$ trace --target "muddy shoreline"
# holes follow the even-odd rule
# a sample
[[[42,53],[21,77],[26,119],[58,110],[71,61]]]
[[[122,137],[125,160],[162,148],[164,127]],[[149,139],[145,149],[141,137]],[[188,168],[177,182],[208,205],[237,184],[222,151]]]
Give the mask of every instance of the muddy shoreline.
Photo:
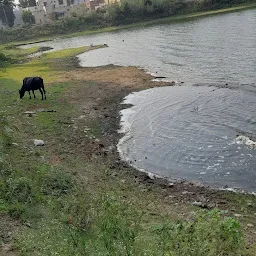
[[[71,129],[70,134],[65,143],[69,155],[81,157],[94,164],[96,163],[107,168],[107,174],[113,182],[112,186],[125,182],[126,189],[134,191],[138,189],[154,195],[160,201],[164,204],[172,206],[178,206],[184,209],[196,207],[198,209],[211,209],[216,208],[228,211],[228,216],[242,216],[243,209],[254,210],[247,202],[255,202],[255,197],[251,195],[238,194],[231,191],[221,190],[216,189],[205,186],[195,181],[172,181],[162,178],[156,178],[152,179],[151,175],[133,168],[129,163],[122,161],[117,150],[117,145],[123,134],[118,133],[120,126],[120,111],[131,106],[122,104],[124,97],[131,93],[155,87],[168,86],[174,85],[169,82],[153,81],[154,77],[143,70],[136,67],[123,67],[111,65],[100,67],[86,68],[80,67],[77,58],[67,58],[65,62],[60,63],[62,70],[52,85],[57,82],[69,84],[69,87],[64,96],[63,101],[74,106],[77,110],[76,117],[72,117],[72,122],[67,120]],[[253,221],[246,218],[243,222],[249,244],[253,244],[256,239],[254,232],[254,227],[247,227],[246,223]],[[49,162],[54,165],[66,160],[60,155],[54,155]],[[75,171],[77,178],[83,180],[87,174]],[[91,176],[93,186],[98,186],[98,180]],[[188,210],[183,210],[182,214],[186,215]],[[245,208],[240,206],[245,204]],[[90,179],[89,175],[86,179]]]
[[[166,195],[173,195],[178,201],[182,200],[190,203],[197,202],[201,202],[200,207],[205,208],[212,208],[222,206],[228,203],[222,195],[230,192],[204,186],[200,183],[196,181],[174,180],[169,180],[151,175],[145,172],[139,171],[126,162],[121,159],[117,150],[117,145],[120,139],[124,136],[118,132],[120,125],[120,110],[127,108],[128,106],[121,104],[125,96],[133,92],[161,86],[170,86],[174,84],[166,82],[153,81],[154,77],[142,70],[135,67],[121,67],[112,65],[94,68],[82,68],[76,63],[77,70],[65,72],[62,81],[71,80],[71,81],[78,80],[80,81],[87,80],[95,82],[95,86],[86,89],[82,88],[72,92],[68,99],[70,103],[75,104],[79,103],[79,107],[85,116],[85,120],[90,119],[99,124],[102,131],[102,136],[96,140],[98,142],[89,145],[85,144],[91,148],[86,150],[88,155],[105,155],[106,161],[110,162],[109,167],[126,173],[134,178],[135,183],[142,183],[151,186],[158,186],[164,189]]]

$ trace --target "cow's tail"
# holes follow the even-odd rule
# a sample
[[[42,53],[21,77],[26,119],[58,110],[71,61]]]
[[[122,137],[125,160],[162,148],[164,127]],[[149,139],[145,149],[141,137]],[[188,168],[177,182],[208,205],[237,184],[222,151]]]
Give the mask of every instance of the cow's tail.
[[[42,78],[41,79],[41,86],[44,93],[45,98],[46,100],[46,92],[44,86],[44,82]]]

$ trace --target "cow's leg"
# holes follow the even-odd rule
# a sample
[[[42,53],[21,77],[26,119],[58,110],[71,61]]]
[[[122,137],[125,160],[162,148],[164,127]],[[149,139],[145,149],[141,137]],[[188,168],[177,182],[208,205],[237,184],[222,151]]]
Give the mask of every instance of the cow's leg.
[[[31,95],[29,90],[28,92],[29,92],[30,99],[31,99]]]
[[[35,99],[36,97],[34,91],[35,90],[32,90],[34,97]]]
[[[39,88],[42,98],[43,101],[43,92],[41,88]]]
[[[44,93],[45,97],[45,101],[46,99],[46,92],[44,88],[44,87],[43,85],[42,89]]]

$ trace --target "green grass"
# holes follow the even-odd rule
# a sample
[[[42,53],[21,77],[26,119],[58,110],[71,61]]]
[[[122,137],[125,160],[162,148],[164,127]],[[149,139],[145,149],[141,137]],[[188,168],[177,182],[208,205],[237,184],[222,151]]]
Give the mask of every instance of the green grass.
[[[75,153],[74,148],[78,146],[73,140],[77,137],[73,130],[72,121],[79,116],[80,111],[76,105],[67,102],[67,95],[76,88],[92,86],[96,86],[95,82],[85,81],[75,81],[63,83],[55,82],[47,86],[47,101],[41,101],[37,93],[37,99],[29,99],[28,94],[20,101],[18,93],[23,75],[43,73],[45,78],[54,81],[61,71],[53,68],[61,59],[65,60],[87,49],[85,48],[67,50],[57,53],[45,54],[40,58],[19,64],[10,64],[4,72],[0,70],[0,212],[8,214],[21,222],[22,228],[15,236],[14,247],[23,255],[60,255],[64,256],[75,255],[182,255],[206,256],[211,255],[254,255],[245,249],[244,235],[238,221],[217,210],[193,213],[189,206],[165,205],[157,187],[155,191],[150,191],[147,187],[135,186],[134,181],[128,176],[121,176],[114,179],[107,160],[100,157],[91,159],[85,155]],[[93,120],[86,120],[86,126],[91,129],[91,136],[100,137],[100,125]],[[192,213],[186,218],[178,218],[176,211],[180,213],[184,207]],[[47,144],[43,147],[35,147],[32,139],[43,139]],[[24,112],[30,110],[36,111],[35,115],[28,117]],[[238,196],[238,203],[244,206],[244,197]],[[39,112],[40,109],[56,110],[56,112]],[[26,54],[21,52],[17,58]]]

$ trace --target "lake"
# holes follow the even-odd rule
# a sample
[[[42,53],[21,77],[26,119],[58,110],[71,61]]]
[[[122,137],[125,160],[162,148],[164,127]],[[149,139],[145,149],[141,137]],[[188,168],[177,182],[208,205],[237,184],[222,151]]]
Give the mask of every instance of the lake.
[[[247,191],[256,191],[256,150],[253,146],[256,138],[256,9],[223,14],[174,23],[158,25],[142,28],[130,29],[116,32],[54,40],[50,42],[43,42],[36,45],[52,47],[56,50],[94,44],[107,44],[108,48],[103,48],[78,55],[81,66],[88,67],[112,64],[126,66],[137,66],[157,76],[164,76],[166,81],[175,81],[178,86],[151,89],[129,95],[124,102],[135,106],[122,111],[121,130],[125,135],[118,145],[121,156],[136,168],[169,178],[195,180],[212,187],[229,187]]]

